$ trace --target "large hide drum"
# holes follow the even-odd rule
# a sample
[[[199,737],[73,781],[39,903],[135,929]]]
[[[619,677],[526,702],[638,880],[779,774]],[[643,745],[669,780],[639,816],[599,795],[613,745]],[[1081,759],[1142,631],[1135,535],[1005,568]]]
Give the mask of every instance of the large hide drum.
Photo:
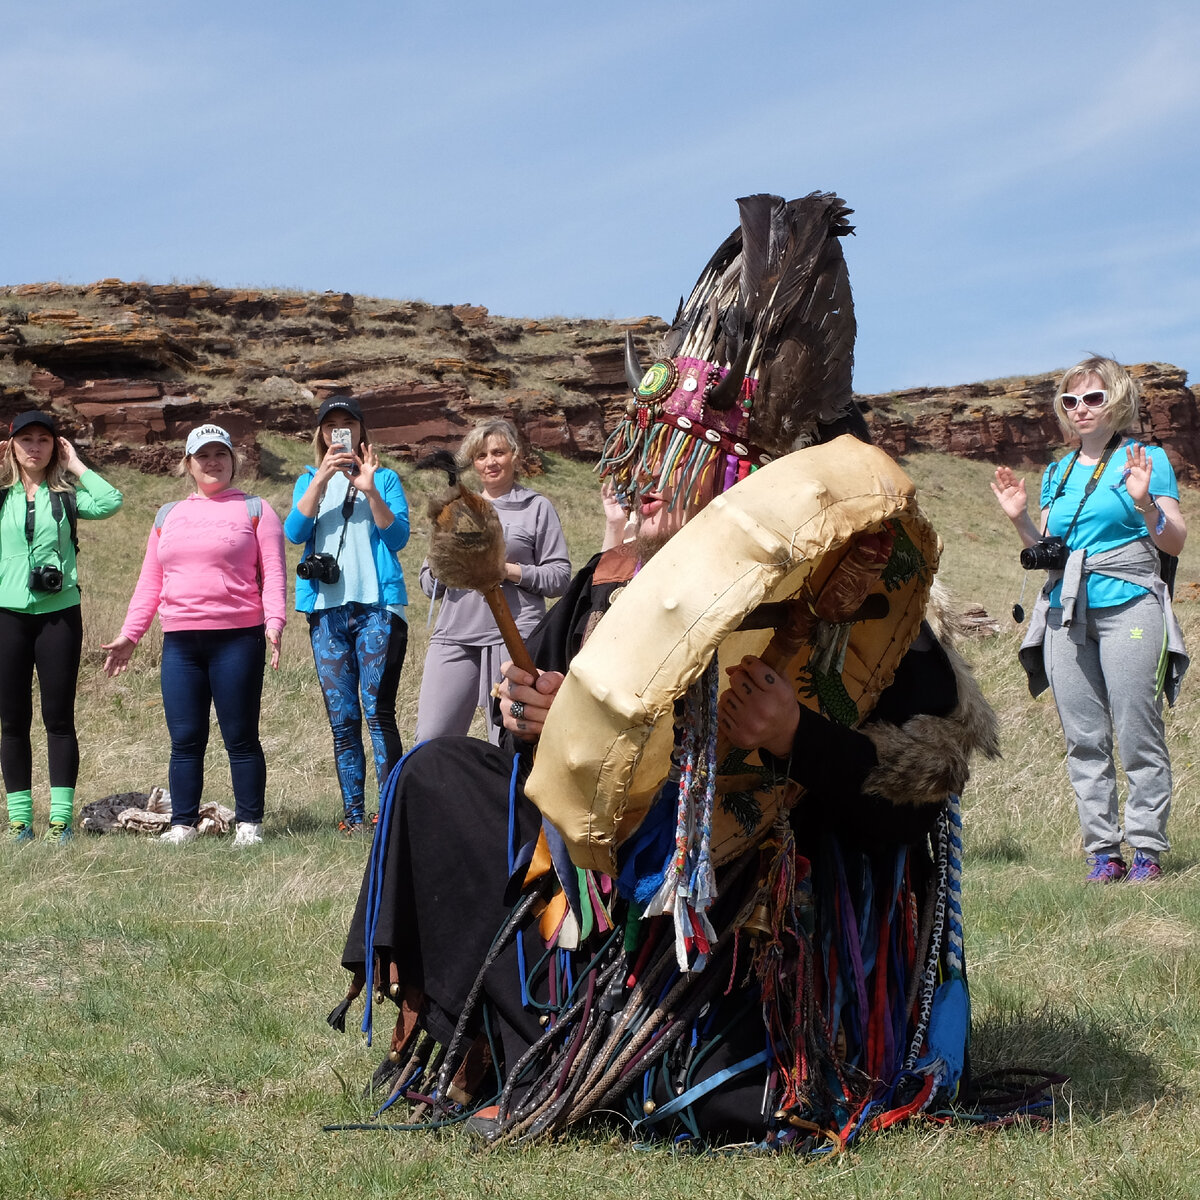
[[[821,629],[779,668],[791,677],[799,701],[851,726],[869,713],[919,629],[939,553],[938,538],[917,507],[914,485],[886,453],[847,436],[780,457],[716,498],[649,561],[617,598],[574,660],[549,714],[526,792],[564,837],[575,865],[616,874],[616,849],[639,825],[670,771],[674,706],[717,653],[722,668],[766,649],[772,630],[738,628],[763,603],[816,596],[858,534],[887,530],[893,537],[890,557],[865,609],[875,614],[848,627]],[[734,750],[720,763],[712,839],[713,863],[727,861],[759,841],[789,797],[789,787],[766,771],[756,754]],[[827,639],[838,636],[836,653],[830,662]]]

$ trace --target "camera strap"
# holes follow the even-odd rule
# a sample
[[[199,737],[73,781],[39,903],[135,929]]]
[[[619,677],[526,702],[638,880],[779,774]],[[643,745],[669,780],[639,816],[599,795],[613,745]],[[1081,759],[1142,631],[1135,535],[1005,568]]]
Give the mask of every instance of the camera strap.
[[[340,567],[340,558],[346,538],[349,518],[353,513],[354,506],[357,495],[357,488],[351,485],[348,489],[341,506],[342,526],[339,542],[334,558]]]
[[[1113,454],[1123,440],[1122,434],[1114,433],[1088,480],[1076,511],[1067,529],[1062,536],[1063,543],[1067,543],[1080,517],[1087,500],[1095,490]],[[1072,470],[1078,460],[1080,451],[1076,451],[1065,471],[1053,498],[1047,508],[1046,520],[1041,534],[1045,538],[1048,528],[1049,514],[1054,504],[1063,494]]]

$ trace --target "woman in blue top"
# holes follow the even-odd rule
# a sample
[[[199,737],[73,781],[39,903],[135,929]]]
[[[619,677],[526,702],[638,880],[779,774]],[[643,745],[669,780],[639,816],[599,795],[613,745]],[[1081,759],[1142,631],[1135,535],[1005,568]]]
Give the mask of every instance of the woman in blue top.
[[[397,554],[409,538],[408,506],[398,474],[381,466],[356,400],[335,396],[321,404],[313,442],[316,467],[308,467],[295,484],[292,507],[283,526],[288,540],[306,547],[297,571],[296,607],[308,616],[315,662],[333,734],[335,758],[344,811],[339,827],[345,833],[362,832],[365,818],[365,754],[360,723],[365,714],[374,754],[377,782],[380,787],[403,752],[394,707],[407,644],[406,587]]]
[[[1040,527],[1029,518],[1024,481],[1006,467],[997,468],[992,489],[1023,543],[1050,572],[1021,652],[1035,693],[1049,683],[1064,730],[1069,774],[1075,793],[1092,882],[1149,882],[1160,876],[1159,855],[1169,849],[1166,830],[1171,798],[1171,771],[1160,709],[1164,686],[1171,701],[1186,661],[1159,566],[1159,553],[1179,555],[1186,535],[1174,473],[1162,449],[1141,444],[1124,434],[1137,418],[1140,389],[1126,370],[1111,359],[1092,357],[1067,371],[1059,383],[1054,409],[1065,435],[1079,443],[1079,449],[1047,468],[1042,482]],[[1124,836],[1120,825],[1113,745],[1114,733],[1128,783]],[[1125,839],[1135,853],[1128,868],[1120,847]],[[1046,536],[1066,541],[1062,552],[1042,543]],[[1173,656],[1176,674],[1167,682],[1168,660]]]

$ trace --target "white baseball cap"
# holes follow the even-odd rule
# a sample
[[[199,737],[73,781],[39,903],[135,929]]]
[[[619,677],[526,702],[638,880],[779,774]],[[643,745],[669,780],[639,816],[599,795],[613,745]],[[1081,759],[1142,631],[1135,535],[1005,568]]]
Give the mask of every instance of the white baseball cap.
[[[204,424],[192,430],[188,436],[186,443],[186,454],[190,456],[194,454],[205,445],[216,443],[223,445],[232,452],[234,448],[230,436],[226,430],[216,424]]]

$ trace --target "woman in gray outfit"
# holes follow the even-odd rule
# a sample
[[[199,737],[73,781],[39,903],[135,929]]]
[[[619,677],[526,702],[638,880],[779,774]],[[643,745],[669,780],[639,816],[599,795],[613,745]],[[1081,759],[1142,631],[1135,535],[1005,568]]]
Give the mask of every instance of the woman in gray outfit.
[[[1161,712],[1163,691],[1172,702],[1187,661],[1160,569],[1159,554],[1179,555],[1186,535],[1174,473],[1162,449],[1137,442],[1124,434],[1137,418],[1139,389],[1129,373],[1113,360],[1093,356],[1064,373],[1058,388],[1054,409],[1064,433],[1080,447],[1048,468],[1042,480],[1039,525],[1028,516],[1025,483],[1006,467],[997,469],[992,489],[1026,549],[1022,564],[1049,571],[1020,654],[1034,694],[1050,685],[1065,734],[1068,764],[1090,868],[1088,882],[1150,882],[1160,877],[1159,855],[1169,849],[1166,830],[1171,798],[1171,771]],[[1128,783],[1124,832],[1119,819],[1114,734]],[[1135,853],[1127,866],[1120,847],[1124,839]]]
[[[516,430],[508,421],[497,419],[481,423],[465,438],[458,455],[460,468],[473,467],[482,481],[483,495],[493,503],[504,531],[506,550],[506,580],[502,588],[520,633],[528,634],[545,614],[545,598],[563,594],[571,574],[566,542],[557,513],[548,498],[519,484],[520,454]],[[436,580],[426,560],[420,571],[420,585],[438,613],[425,661],[419,701],[416,741],[468,732],[476,707],[484,708],[490,742],[496,743],[500,730],[491,723],[490,691],[507,656],[496,623],[482,597],[476,592],[445,587]]]

